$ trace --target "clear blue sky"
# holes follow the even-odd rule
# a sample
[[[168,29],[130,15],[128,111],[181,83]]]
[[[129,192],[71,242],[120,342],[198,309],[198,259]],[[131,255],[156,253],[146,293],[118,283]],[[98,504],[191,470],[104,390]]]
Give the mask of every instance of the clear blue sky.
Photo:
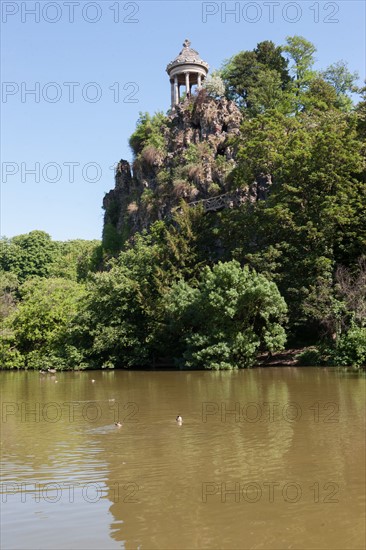
[[[116,0],[92,2],[76,1],[19,2],[2,0],[1,49],[3,92],[2,96],[1,147],[2,177],[1,234],[9,237],[36,229],[46,230],[54,239],[63,240],[75,238],[93,239],[101,237],[103,214],[101,207],[104,194],[114,186],[112,165],[120,159],[131,159],[128,141],[141,111],[152,112],[169,109],[170,85],[165,69],[168,62],[178,54],[187,36],[211,69],[219,67],[223,61],[239,51],[254,48],[258,42],[269,39],[279,45],[284,43],[287,35],[302,35],[317,46],[316,69],[322,69],[341,59],[346,60],[350,69],[358,71],[363,82],[365,70],[365,3],[361,1],[318,2],[314,1],[204,2],[194,0],[187,2],[150,1],[120,2]],[[25,91],[39,87],[39,102]],[[236,15],[225,13],[236,5],[240,10]],[[96,94],[101,94],[99,101],[92,102]],[[37,175],[26,172],[36,168]],[[74,103],[69,101],[74,90]]]

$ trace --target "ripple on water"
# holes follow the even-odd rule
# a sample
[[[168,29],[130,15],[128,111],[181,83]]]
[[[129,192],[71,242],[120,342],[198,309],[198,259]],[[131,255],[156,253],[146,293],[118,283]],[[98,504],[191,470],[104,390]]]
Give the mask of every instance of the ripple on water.
[[[25,503],[9,486],[3,513],[3,546],[10,550],[85,548],[211,549],[288,548],[300,549],[362,548],[364,537],[364,497],[361,491],[364,473],[364,380],[342,377],[317,369],[260,369],[241,373],[137,372],[93,373],[96,383],[72,373],[60,373],[58,386],[39,382],[39,377],[17,373],[16,377],[3,376],[2,390],[6,401],[29,400],[29,394],[40,401],[53,401],[56,395],[60,403],[72,401],[81,405],[92,401],[101,404],[101,417],[90,423],[79,414],[72,423],[66,415],[57,423],[24,423],[13,417],[2,425],[3,482],[8,483],[27,483]],[[223,423],[220,413],[202,422],[202,403],[225,403],[229,409],[236,403],[261,402],[298,403],[304,413],[298,422],[274,421],[237,421],[230,414]],[[35,498],[32,483],[44,488],[53,483],[75,485],[74,501],[70,502],[65,491],[57,503]],[[330,403],[339,404],[339,420],[334,423],[324,422],[322,415],[315,423],[312,403]],[[283,487],[287,483],[298,483],[302,492],[297,503],[284,500]],[[83,498],[82,487],[97,482],[100,487],[99,501],[92,503]],[[328,482],[339,484],[338,502],[330,503],[323,500],[330,496]],[[129,412],[123,405],[135,402],[139,409],[132,423],[125,418]],[[222,499],[223,483],[231,490],[239,484],[239,502],[231,491]],[[268,496],[268,483],[276,483],[273,503]],[[184,417],[182,426],[177,425],[175,418],[179,412]],[[204,498],[204,483],[210,484],[211,493]],[[132,487],[138,502],[129,502]],[[56,496],[56,488],[49,487],[49,497]],[[113,401],[113,412],[110,408],[112,398],[120,402],[120,409]],[[113,422],[119,419],[124,424],[117,429]],[[319,490],[319,502],[315,502],[316,486]]]

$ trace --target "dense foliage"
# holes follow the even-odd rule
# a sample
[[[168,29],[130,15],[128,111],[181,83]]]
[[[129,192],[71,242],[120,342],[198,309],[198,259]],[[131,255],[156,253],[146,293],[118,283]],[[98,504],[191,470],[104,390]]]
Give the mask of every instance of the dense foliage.
[[[174,342],[184,360],[184,364],[196,368],[227,369],[252,366],[255,362],[257,352],[261,347],[272,352],[283,348],[286,338],[282,324],[286,310],[286,305],[275,284],[269,281],[262,275],[257,274],[246,266],[243,269],[237,261],[223,263],[219,262],[212,269],[207,266],[203,269],[198,285],[191,285],[181,280],[173,285],[165,300],[167,317],[166,328],[167,334]]]
[[[156,166],[161,200],[185,198],[172,219],[153,223],[148,230],[127,241],[121,251],[121,241],[112,234],[103,238],[104,250],[97,241],[55,242],[42,230],[3,240],[0,252],[0,316],[3,323],[1,360],[3,368],[21,367],[102,368],[150,366],[164,362],[187,368],[223,369],[253,366],[259,351],[275,352],[285,345],[312,345],[300,360],[304,363],[365,367],[366,363],[366,268],[365,89],[355,89],[356,74],[350,72],[344,62],[338,62],[319,72],[313,70],[315,46],[302,37],[294,36],[281,47],[269,41],[261,42],[254,50],[236,53],[207,83],[207,91],[213,98],[225,95],[239,106],[244,116],[240,134],[230,138],[235,157],[235,168],[221,155],[215,161],[220,184],[214,194],[222,189],[245,189],[264,178],[272,183],[266,200],[245,203],[240,207],[205,215],[201,208],[188,208],[185,201],[194,200],[194,182],[203,187],[208,143],[202,142],[185,147],[183,161],[174,166],[174,177],[171,182],[159,158],[166,145],[163,133],[171,122],[163,113],[141,115],[130,141],[136,168]],[[147,188],[143,198],[147,210],[152,208],[151,190]],[[363,96],[355,107],[350,96],[357,91]],[[195,109],[191,98],[186,108]]]
[[[71,321],[76,313],[78,302],[83,293],[83,286],[71,280],[55,278],[32,278],[23,284],[20,291],[20,301],[3,323],[1,358],[3,368],[25,367],[37,369],[55,367],[63,367],[66,361],[70,359],[67,348],[66,335]]]

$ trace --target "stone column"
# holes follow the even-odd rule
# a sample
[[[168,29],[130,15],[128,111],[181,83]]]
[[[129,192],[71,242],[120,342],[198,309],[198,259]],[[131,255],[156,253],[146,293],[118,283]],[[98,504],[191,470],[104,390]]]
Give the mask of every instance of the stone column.
[[[175,100],[175,96],[174,81],[175,80],[171,79],[171,106],[172,110],[174,108]]]
[[[197,88],[200,89],[201,87],[201,75],[202,74],[198,73],[197,78]]]
[[[189,72],[186,72],[185,75],[185,80],[186,94],[187,96],[190,92],[190,88],[189,77]]]
[[[178,81],[178,77],[176,74],[174,77],[174,105],[177,105],[179,102],[179,90]]]

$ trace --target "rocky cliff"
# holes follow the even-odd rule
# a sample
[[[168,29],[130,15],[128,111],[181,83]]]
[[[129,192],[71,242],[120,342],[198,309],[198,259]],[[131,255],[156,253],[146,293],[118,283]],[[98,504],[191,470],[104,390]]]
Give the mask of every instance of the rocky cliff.
[[[237,189],[233,175],[236,164],[234,141],[240,133],[242,116],[235,103],[224,98],[217,100],[209,96],[202,90],[197,96],[187,99],[176,107],[172,113],[159,119],[158,128],[146,123],[134,140],[135,158],[132,168],[127,161],[121,160],[118,164],[115,176],[115,188],[105,195],[103,205],[105,212],[103,238],[106,248],[116,249],[128,238],[136,232],[148,227],[154,221],[169,218],[183,200],[189,203],[195,203],[223,195],[229,197],[234,196],[239,203],[246,200],[254,201],[265,197],[268,186],[268,178],[251,184],[244,189]],[[233,205],[231,199],[227,203]]]

